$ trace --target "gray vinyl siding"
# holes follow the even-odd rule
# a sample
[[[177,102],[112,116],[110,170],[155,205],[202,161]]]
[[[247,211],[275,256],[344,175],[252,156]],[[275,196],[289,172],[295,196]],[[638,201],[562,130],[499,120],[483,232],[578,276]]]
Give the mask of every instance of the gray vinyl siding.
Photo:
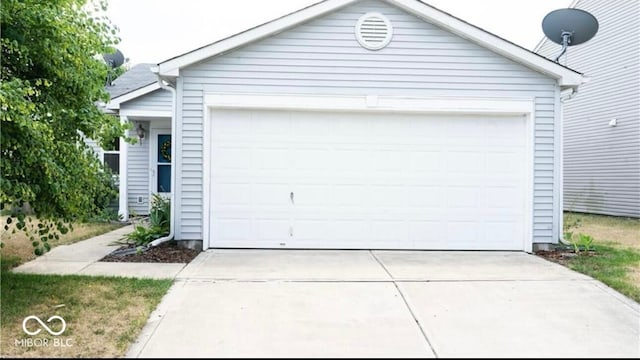
[[[555,242],[554,199],[554,126],[556,81],[441,29],[399,9],[381,2],[368,0],[361,2],[228,53],[182,69],[179,87],[181,129],[178,134],[182,139],[182,167],[178,181],[182,188],[178,195],[181,203],[179,218],[178,238],[202,240],[203,116],[203,95],[208,92],[233,93],[354,95],[485,97],[525,97],[535,99],[535,139],[534,242],[543,243]],[[354,28],[360,16],[369,11],[381,12],[390,19],[394,27],[394,37],[388,47],[378,51],[370,51],[361,47],[355,39]]]
[[[566,103],[564,109],[564,210],[621,216],[640,217],[640,0],[622,0],[613,2],[604,0],[580,0],[575,7],[590,12],[599,20],[600,26],[598,34],[590,42],[568,49],[568,57],[561,62],[587,75],[591,80],[580,88],[578,95]],[[560,46],[546,40],[537,52],[553,59],[559,52]],[[618,121],[618,127],[609,127],[608,122],[615,117]]]
[[[149,215],[149,141],[144,139],[141,143],[133,144],[128,144],[127,179],[127,198],[130,215]],[[129,137],[137,137],[135,129],[129,131]],[[149,123],[144,123],[145,129],[149,130]],[[138,203],[138,196],[141,196],[143,201]]]
[[[172,99],[171,94],[168,90],[159,89],[145,95],[131,100],[121,105],[121,109],[131,110],[152,111],[164,111],[170,113],[172,110]]]

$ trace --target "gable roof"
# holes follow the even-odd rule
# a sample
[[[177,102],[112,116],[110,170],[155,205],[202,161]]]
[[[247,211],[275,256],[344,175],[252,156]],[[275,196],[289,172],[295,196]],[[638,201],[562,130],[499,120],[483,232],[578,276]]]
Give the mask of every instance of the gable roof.
[[[106,88],[107,92],[111,95],[111,100],[151,84],[157,82],[157,77],[151,70],[152,64],[139,64],[134,66],[119,77],[113,81],[112,85],[107,85]]]
[[[564,66],[504,39],[423,2],[419,0],[379,0],[403,9],[409,13],[516,62],[558,80],[561,87],[566,88],[575,88],[582,84],[585,80],[581,73]],[[253,42],[260,40],[345,7],[357,2],[359,0],[325,0],[310,6],[232,36],[162,62],[151,70],[164,78],[175,78],[179,76],[180,69],[204,60],[230,51]]]

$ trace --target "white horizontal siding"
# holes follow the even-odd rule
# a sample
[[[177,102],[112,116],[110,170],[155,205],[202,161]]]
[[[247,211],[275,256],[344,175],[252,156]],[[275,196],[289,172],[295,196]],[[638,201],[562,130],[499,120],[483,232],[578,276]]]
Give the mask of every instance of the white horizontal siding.
[[[565,210],[624,216],[640,217],[640,0],[623,0],[614,2],[599,0],[581,0],[575,6],[593,14],[600,23],[599,32],[590,42],[568,49],[568,57],[561,59],[563,63],[584,73],[590,78],[590,82],[581,87],[579,94],[565,105],[564,116],[564,205]],[[547,40],[540,48],[539,53],[548,57],[554,57],[559,52],[560,46]],[[609,127],[608,122],[615,117],[618,121],[618,127]]]
[[[137,111],[162,111],[170,113],[172,110],[172,99],[170,91],[159,89],[148,94],[131,100],[122,104],[121,107],[122,110]]]
[[[149,209],[149,143],[148,139],[144,139],[141,143],[133,144],[127,144],[128,148],[127,155],[128,155],[127,164],[127,195],[129,210],[131,214],[144,215],[149,215]],[[129,131],[129,137],[137,137],[135,129]],[[143,127],[149,132],[149,123],[143,123]],[[142,202],[138,203],[138,197],[142,197]]]
[[[514,62],[412,16],[399,9],[378,1],[363,1],[339,11],[218,57],[210,59],[181,70],[182,116],[181,137],[183,141],[182,162],[194,164],[182,170],[180,201],[189,206],[181,206],[179,236],[183,239],[202,239],[202,205],[194,199],[202,199],[202,150],[203,96],[204,92],[349,95],[426,96],[535,97],[536,107],[534,226],[534,242],[554,242],[553,198],[555,81]],[[355,25],[360,16],[371,11],[381,12],[389,18],[394,28],[394,37],[388,47],[378,51],[369,51],[359,46],[354,33]]]

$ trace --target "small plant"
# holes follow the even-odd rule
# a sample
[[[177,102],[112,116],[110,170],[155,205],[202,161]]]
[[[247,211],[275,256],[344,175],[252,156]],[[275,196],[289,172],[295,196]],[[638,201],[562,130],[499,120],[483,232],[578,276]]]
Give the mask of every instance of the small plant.
[[[580,254],[583,249],[587,253],[593,250],[593,246],[594,238],[591,236],[583,233],[575,234],[571,232],[564,232],[564,239],[571,244],[576,254]]]
[[[124,236],[123,238],[126,242],[131,243],[137,246],[145,246],[153,241],[169,234],[170,230],[170,212],[171,206],[170,201],[155,193],[152,200],[152,206],[150,212],[148,226],[140,225],[136,225],[134,231]]]

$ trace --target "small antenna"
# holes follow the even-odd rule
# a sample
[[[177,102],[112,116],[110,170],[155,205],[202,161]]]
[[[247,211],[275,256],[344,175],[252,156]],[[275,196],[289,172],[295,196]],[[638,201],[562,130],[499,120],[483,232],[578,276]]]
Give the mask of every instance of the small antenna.
[[[107,85],[110,86],[112,85],[112,73],[114,69],[119,67],[124,64],[125,60],[124,56],[120,50],[116,49],[114,53],[103,54],[103,58],[104,60],[110,68],[109,73],[108,71]]]
[[[547,38],[556,43],[562,45],[561,53],[554,60],[556,63],[566,52],[568,47],[578,45],[586,42],[593,38],[598,31],[599,25],[597,19],[589,13],[583,10],[571,8],[565,9],[558,9],[547,14],[543,20],[542,25],[543,31]]]

